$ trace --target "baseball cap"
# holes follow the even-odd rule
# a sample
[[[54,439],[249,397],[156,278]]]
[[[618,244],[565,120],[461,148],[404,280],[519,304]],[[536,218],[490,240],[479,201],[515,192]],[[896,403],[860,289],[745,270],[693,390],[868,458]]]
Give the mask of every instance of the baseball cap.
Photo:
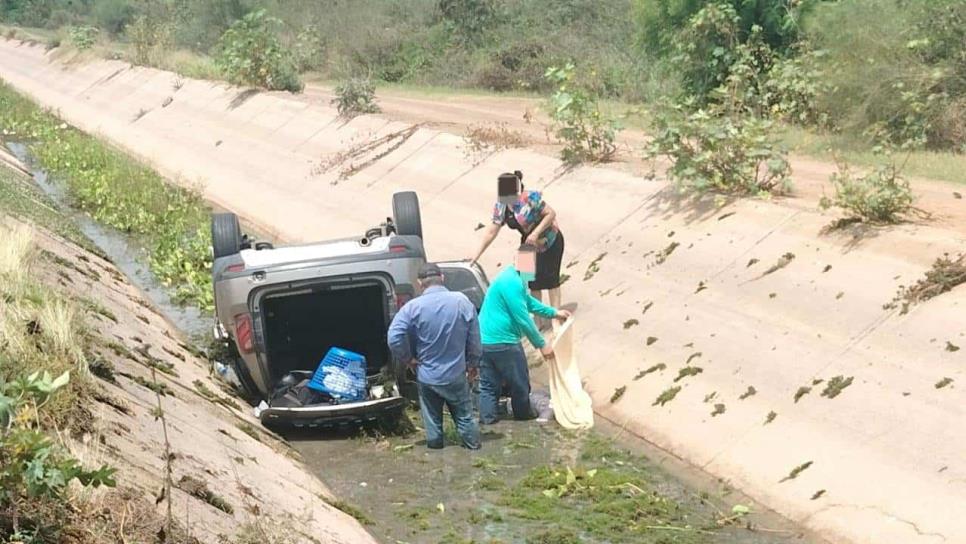
[[[417,279],[426,279],[432,277],[442,277],[442,272],[438,265],[431,263],[424,263],[420,268],[417,275]]]

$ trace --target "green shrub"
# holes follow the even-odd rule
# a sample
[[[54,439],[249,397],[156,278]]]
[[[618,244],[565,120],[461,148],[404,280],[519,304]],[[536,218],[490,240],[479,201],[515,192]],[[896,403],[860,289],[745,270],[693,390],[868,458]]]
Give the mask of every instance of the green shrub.
[[[737,27],[743,35],[749,33],[753,25],[762,28],[765,41],[771,48],[783,50],[795,43],[800,32],[798,22],[801,16],[822,0],[717,0],[720,4],[728,6],[737,17]],[[675,35],[687,26],[692,17],[709,4],[708,0],[634,0],[634,17],[638,30],[638,42],[646,51],[654,53],[669,53],[674,47]]]
[[[154,66],[159,66],[165,53],[171,45],[171,27],[165,23],[160,23],[142,14],[126,27],[126,34],[134,49],[134,63],[139,65]]]
[[[585,162],[596,162],[610,160],[616,152],[616,135],[622,128],[616,120],[602,113],[595,95],[582,88],[576,80],[576,67],[570,63],[562,67],[550,67],[544,75],[556,88],[549,100],[549,107],[555,136],[564,146],[561,152],[561,158],[567,165],[574,165]]]
[[[827,127],[830,121],[828,113],[819,107],[817,100],[831,89],[825,81],[824,72],[819,67],[825,55],[825,51],[815,51],[775,60],[765,77],[762,85],[761,100],[764,114],[771,118],[792,124],[807,126]]]
[[[298,32],[295,38],[292,48],[293,57],[296,68],[299,72],[303,72],[320,68],[324,65],[325,59],[325,46],[318,27],[314,25],[307,25]]]
[[[815,48],[828,51],[825,74],[831,90],[819,95],[820,106],[841,129],[857,133],[885,134],[894,143],[904,142],[911,138],[922,138],[930,148],[962,149],[966,138],[966,35],[966,4],[959,0],[852,0],[848,2],[826,3],[805,19],[806,34]]]
[[[819,203],[822,208],[839,207],[851,215],[845,221],[858,220],[874,223],[898,223],[911,211],[914,198],[909,182],[901,176],[901,167],[892,159],[863,175],[854,173],[846,163],[839,163],[838,171],[829,178],[836,193],[831,198],[823,196]]]
[[[381,111],[375,101],[375,90],[371,81],[367,78],[353,78],[340,83],[335,90],[336,96],[331,102],[337,106],[339,115],[343,117],[352,117],[360,114],[377,113]]]
[[[93,3],[93,7],[92,14],[99,27],[103,29],[111,36],[116,37],[120,35],[126,26],[134,20],[136,12],[135,7],[130,0],[99,0]]]
[[[68,34],[71,44],[75,46],[78,50],[87,50],[91,48],[95,45],[99,31],[97,28],[89,26],[75,26],[68,29]]]
[[[791,188],[790,176],[791,170],[785,151],[774,144],[771,121],[747,115],[724,115],[719,111],[700,109],[690,112],[691,104],[671,108],[658,114],[654,123],[654,138],[648,148],[648,157],[665,156],[673,162],[667,175],[683,189],[701,192],[716,191],[725,193],[758,195],[772,193],[782,194]]]
[[[740,45],[739,26],[740,20],[733,6],[720,1],[710,3],[696,13],[674,40],[675,54],[672,61],[679,66],[681,80],[686,91],[703,105],[714,90],[724,85],[737,55],[736,48]]]
[[[85,470],[76,459],[37,426],[51,397],[69,383],[69,374],[65,373],[54,379],[48,372],[36,373],[10,381],[0,381],[0,538],[5,542],[21,541],[28,542],[59,541],[58,517],[50,515],[51,511],[66,513],[69,499],[66,495],[68,486],[75,480],[87,487],[114,486],[114,469],[105,465],[94,471]],[[4,364],[16,364],[12,360]]]
[[[258,10],[250,13],[234,23],[222,36],[218,43],[217,64],[231,83],[260,87],[272,90],[286,90],[292,92],[301,92],[304,86],[298,76],[291,54],[281,46],[277,29],[281,23],[278,19],[268,16],[264,10]]]
[[[479,45],[483,39],[484,33],[495,21],[496,13],[492,0],[438,0],[439,10],[447,26],[457,41],[466,45]]]

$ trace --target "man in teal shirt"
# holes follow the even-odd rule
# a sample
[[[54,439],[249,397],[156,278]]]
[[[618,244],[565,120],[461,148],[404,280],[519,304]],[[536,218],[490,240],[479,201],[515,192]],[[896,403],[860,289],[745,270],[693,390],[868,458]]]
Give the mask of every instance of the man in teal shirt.
[[[535,262],[532,249],[520,248],[516,266],[510,265],[498,274],[488,288],[479,316],[483,353],[480,369],[480,419],[483,424],[495,423],[498,419],[497,408],[502,383],[506,383],[515,419],[530,419],[534,416],[529,401],[530,386],[528,365],[521,341],[524,336],[548,360],[554,357],[552,346],[548,345],[536,325],[531,314],[547,318],[567,319],[571,314],[565,310],[558,310],[544,304],[529,294],[524,276],[534,273],[530,269]]]

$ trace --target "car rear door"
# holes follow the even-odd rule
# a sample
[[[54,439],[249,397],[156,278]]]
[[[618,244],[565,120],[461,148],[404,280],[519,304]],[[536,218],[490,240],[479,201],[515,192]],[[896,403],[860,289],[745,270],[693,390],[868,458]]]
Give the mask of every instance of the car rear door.
[[[445,285],[449,290],[462,293],[468,297],[479,312],[489,283],[484,270],[477,264],[472,264],[467,261],[436,262],[443,272]]]

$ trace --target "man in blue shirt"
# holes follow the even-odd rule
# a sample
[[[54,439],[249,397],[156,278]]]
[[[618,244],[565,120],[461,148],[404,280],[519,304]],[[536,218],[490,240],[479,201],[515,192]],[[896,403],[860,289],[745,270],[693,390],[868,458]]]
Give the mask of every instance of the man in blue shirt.
[[[467,373],[476,375],[482,353],[479,324],[475,308],[465,295],[450,291],[443,286],[443,274],[437,265],[428,263],[422,266],[418,274],[418,281],[424,293],[403,306],[393,319],[388,332],[388,344],[396,360],[415,366],[422,418],[427,435],[427,446],[435,450],[444,446],[442,410],[445,402],[453,418],[464,447],[477,450],[481,447],[479,426],[474,418]]]

